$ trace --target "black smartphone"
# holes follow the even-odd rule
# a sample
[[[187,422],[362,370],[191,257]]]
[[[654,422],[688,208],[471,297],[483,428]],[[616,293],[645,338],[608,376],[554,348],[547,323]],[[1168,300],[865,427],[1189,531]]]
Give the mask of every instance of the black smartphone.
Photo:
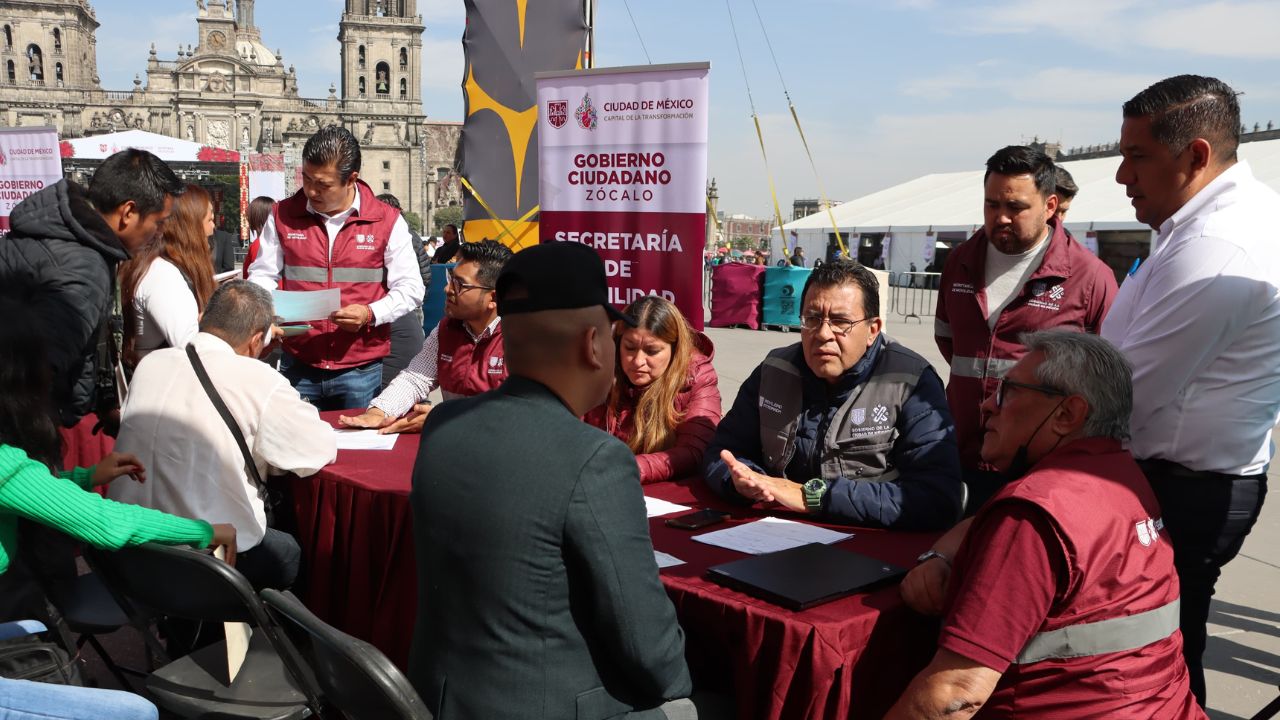
[[[688,530],[695,530],[710,526],[724,521],[729,513],[711,509],[704,509],[665,519],[665,524],[670,527]]]

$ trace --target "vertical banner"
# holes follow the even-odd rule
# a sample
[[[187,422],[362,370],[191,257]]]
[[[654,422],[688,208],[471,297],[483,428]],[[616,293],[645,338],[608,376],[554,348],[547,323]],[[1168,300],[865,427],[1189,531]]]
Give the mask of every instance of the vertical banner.
[[[247,153],[241,155],[241,161],[239,167],[239,215],[240,239],[242,243],[247,244],[249,237],[249,224],[247,218],[247,213],[249,202],[249,158]]]
[[[645,295],[658,295],[674,302],[696,330],[704,325],[702,294],[706,209],[709,62],[538,74],[540,233],[541,241],[577,241],[595,249],[605,261],[611,303],[621,308]]]
[[[461,172],[466,186],[463,232],[467,240],[497,239],[516,250],[537,243],[538,234],[536,218],[539,207],[537,172],[539,146],[534,140],[538,114],[534,94],[534,72],[583,68],[587,30],[583,0],[465,0],[466,28],[463,40],[465,59],[463,86],[465,107],[461,144]]]
[[[19,127],[15,128],[0,128],[0,235],[7,234],[10,228],[9,217],[13,208],[25,198],[62,178],[61,156],[56,129],[51,127]]]

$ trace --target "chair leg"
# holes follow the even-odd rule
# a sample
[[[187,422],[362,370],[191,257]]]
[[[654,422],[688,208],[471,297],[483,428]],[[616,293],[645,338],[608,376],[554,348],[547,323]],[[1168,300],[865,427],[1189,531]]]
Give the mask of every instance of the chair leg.
[[[1269,720],[1277,715],[1280,711],[1280,697],[1279,696],[1256,714],[1249,719],[1251,720]]]

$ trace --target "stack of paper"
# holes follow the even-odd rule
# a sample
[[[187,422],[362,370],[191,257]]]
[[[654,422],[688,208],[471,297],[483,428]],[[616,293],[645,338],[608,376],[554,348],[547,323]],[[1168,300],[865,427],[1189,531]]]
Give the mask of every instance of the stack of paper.
[[[341,450],[389,450],[393,449],[398,438],[398,434],[388,434],[382,435],[375,429],[351,429],[341,430],[335,429],[337,448]]]
[[[684,564],[685,562],[669,554],[655,550],[654,553],[657,564],[660,569]]]
[[[764,554],[792,548],[812,543],[832,544],[853,537],[852,533],[842,533],[808,524],[774,517],[767,517],[757,521],[695,536],[691,539],[707,544],[750,554]]]
[[[340,309],[340,288],[330,288],[325,290],[309,291],[290,291],[276,290],[272,292],[275,315],[281,323],[314,321],[327,319],[332,313]]]
[[[687,506],[680,505],[652,497],[645,496],[645,500],[648,518],[650,518],[692,509]]]

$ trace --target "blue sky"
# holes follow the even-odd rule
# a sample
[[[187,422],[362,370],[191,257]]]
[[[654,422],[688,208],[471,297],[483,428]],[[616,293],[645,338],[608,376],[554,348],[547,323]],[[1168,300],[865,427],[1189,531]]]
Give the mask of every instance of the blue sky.
[[[996,148],[1041,137],[1072,146],[1108,142],[1118,138],[1121,103],[1152,82],[1179,73],[1215,75],[1242,92],[1243,118],[1248,125],[1280,120],[1279,41],[1280,3],[1264,1],[1112,0],[994,0],[964,3],[935,0],[756,0],[830,197],[849,199],[923,174],[978,168]],[[773,210],[724,0],[628,0],[653,63],[708,60],[712,63],[710,172],[717,180],[723,210],[767,217]],[[117,91],[130,88],[135,73],[144,73],[148,43],[155,42],[161,59],[172,59],[179,42],[196,44],[194,0],[92,0],[99,20],[98,56],[103,86]],[[761,120],[785,220],[794,197],[816,197],[820,192],[804,155],[750,0],[731,0],[751,88]],[[266,45],[282,50],[286,64],[296,64],[302,95],[321,98],[339,77],[337,31],[343,0],[311,0],[304,5],[288,0],[257,0],[255,14]],[[463,0],[418,0],[424,20],[424,109],[434,119],[461,120]],[[622,0],[599,0],[596,66],[645,64],[646,58]]]

